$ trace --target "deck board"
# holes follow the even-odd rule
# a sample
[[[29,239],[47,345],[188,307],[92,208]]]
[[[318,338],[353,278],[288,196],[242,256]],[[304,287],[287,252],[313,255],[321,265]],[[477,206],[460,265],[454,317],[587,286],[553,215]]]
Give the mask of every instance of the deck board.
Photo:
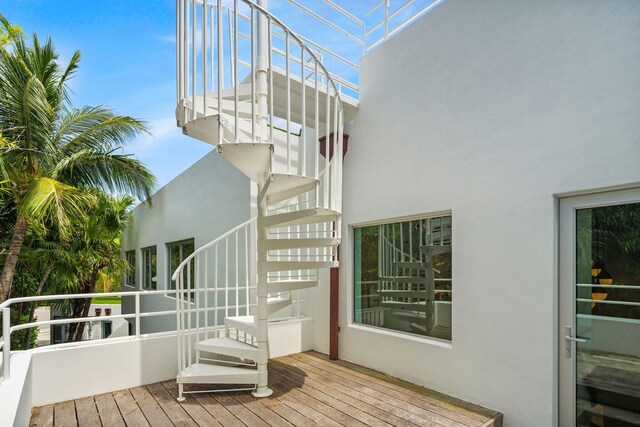
[[[100,420],[98,412],[95,401],[93,397],[88,397],[86,398],[79,399],[75,401],[78,424],[80,426],[94,426],[100,424]]]
[[[54,418],[53,420],[54,412],[54,405],[48,405],[46,406],[38,407],[33,409],[31,418],[30,423],[30,427],[53,427]]]
[[[31,427],[50,426],[176,426],[183,427],[204,426],[211,427],[326,426],[383,427],[393,426],[502,427],[502,417],[499,413],[440,394],[347,362],[330,360],[324,355],[312,351],[271,360],[269,367],[269,385],[275,393],[269,398],[254,399],[248,391],[189,394],[183,403],[177,403],[178,387],[173,380],[32,409]],[[191,385],[190,390],[205,390],[205,386]]]
[[[123,427],[125,426],[124,421],[116,403],[113,393],[105,393],[94,397],[99,414],[101,425],[106,426]]]
[[[56,426],[73,427],[78,425],[76,415],[75,404],[74,400],[65,402],[58,403],[54,405],[54,425]]]
[[[334,364],[321,362],[319,358],[302,358],[300,361],[309,367],[298,364],[295,365],[321,377],[332,379],[344,386],[360,391],[373,398],[388,402],[408,412],[433,421],[434,423],[449,427],[474,426],[481,426],[483,421],[450,410],[442,406],[433,405],[423,399],[417,399],[379,383],[382,387],[371,388],[371,376],[361,375],[356,375],[351,371],[342,369],[339,373],[335,373]],[[294,355],[291,359],[299,361]]]

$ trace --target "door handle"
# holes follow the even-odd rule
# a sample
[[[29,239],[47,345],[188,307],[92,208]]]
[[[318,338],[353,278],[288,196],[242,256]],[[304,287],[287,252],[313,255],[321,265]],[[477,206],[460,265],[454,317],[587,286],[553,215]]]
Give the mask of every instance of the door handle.
[[[572,326],[565,326],[565,357],[572,357],[572,342],[579,343],[584,343],[588,341],[588,339],[576,337],[573,336]]]

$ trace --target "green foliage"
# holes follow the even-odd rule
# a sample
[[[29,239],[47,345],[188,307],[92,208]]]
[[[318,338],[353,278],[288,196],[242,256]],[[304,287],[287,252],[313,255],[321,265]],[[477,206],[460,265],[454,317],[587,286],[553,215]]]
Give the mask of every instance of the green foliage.
[[[577,242],[578,276],[584,283],[584,278],[591,278],[591,262],[598,268],[604,269],[613,279],[613,285],[640,285],[640,203],[599,207],[578,211],[579,218],[583,217],[587,220],[577,221]],[[593,306],[589,303],[577,306],[580,313],[621,318],[640,319],[640,307],[621,304],[601,304],[597,303]],[[632,290],[621,288],[609,288],[605,285],[593,287],[591,292],[587,291],[580,296],[584,298],[590,298],[590,292],[607,293],[607,301],[640,302],[640,294]],[[592,283],[597,284],[595,278]]]
[[[92,304],[121,304],[121,297],[118,297],[114,296],[112,297],[97,297],[92,299]]]
[[[14,332],[11,336],[11,350],[22,350],[26,349],[25,343],[25,339],[27,332],[29,335],[29,348],[34,348],[38,333],[37,332],[37,328],[32,328],[30,329],[25,329]],[[29,313],[23,313],[19,317],[17,311],[15,311],[15,315],[12,311],[12,315],[11,324],[13,325],[24,324],[28,323],[29,317]]]
[[[78,70],[81,52],[74,52],[67,64],[62,63],[51,39],[42,40],[34,33],[29,44],[16,28],[0,15],[0,36],[5,35],[5,44],[0,50],[0,224],[0,237],[4,242],[6,256],[0,281],[0,302],[9,295],[18,257],[26,238],[28,244],[42,252],[52,245],[58,245],[57,251],[82,252],[82,259],[71,257],[74,263],[69,265],[70,256],[65,256],[50,264],[56,266],[51,278],[45,278],[63,289],[71,289],[69,277],[82,277],[94,285],[98,279],[103,290],[113,287],[122,267],[110,257],[119,246],[113,233],[118,235],[122,229],[121,206],[131,206],[135,198],[148,198],[155,185],[155,177],[141,162],[121,151],[128,142],[147,130],[144,122],[127,116],[118,115],[103,106],[74,108],[70,102],[68,83]],[[106,194],[128,194],[132,196],[112,197]],[[80,273],[81,268],[93,269]],[[44,277],[41,269],[37,276]]]
[[[0,14],[0,48],[3,48],[8,45],[11,41],[16,39],[23,38],[23,32],[20,26],[11,24]]]

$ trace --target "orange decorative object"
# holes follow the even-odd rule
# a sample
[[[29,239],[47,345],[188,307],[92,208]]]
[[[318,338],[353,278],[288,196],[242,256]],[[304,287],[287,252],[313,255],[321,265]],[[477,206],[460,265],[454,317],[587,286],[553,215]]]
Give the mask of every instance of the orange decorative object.
[[[603,293],[597,292],[599,293],[592,293],[592,299],[595,300],[605,300],[607,297],[607,293]],[[595,301],[592,301],[592,309],[595,307],[596,303]]]

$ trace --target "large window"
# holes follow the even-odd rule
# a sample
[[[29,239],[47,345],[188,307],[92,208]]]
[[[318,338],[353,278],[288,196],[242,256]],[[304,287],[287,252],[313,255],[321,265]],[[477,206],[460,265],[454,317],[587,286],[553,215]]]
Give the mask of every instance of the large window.
[[[409,333],[447,340],[451,340],[452,266],[451,250],[452,246],[451,236],[452,224],[451,215],[354,228],[354,271],[355,275],[354,300],[354,322]]]
[[[148,247],[141,250],[142,254],[143,267],[142,288],[145,289],[157,289],[157,252],[156,245],[152,247]]]
[[[135,250],[125,252],[125,259],[128,265],[125,271],[124,280],[125,285],[131,287],[136,287],[136,254]]]
[[[167,244],[168,260],[169,258],[168,269],[169,285],[170,289],[175,289],[175,282],[171,281],[171,277],[182,261],[194,252],[194,239],[186,240]],[[191,262],[190,269],[191,279],[191,283],[195,282],[194,269],[194,262]],[[185,283],[187,282],[186,269],[185,271]]]

